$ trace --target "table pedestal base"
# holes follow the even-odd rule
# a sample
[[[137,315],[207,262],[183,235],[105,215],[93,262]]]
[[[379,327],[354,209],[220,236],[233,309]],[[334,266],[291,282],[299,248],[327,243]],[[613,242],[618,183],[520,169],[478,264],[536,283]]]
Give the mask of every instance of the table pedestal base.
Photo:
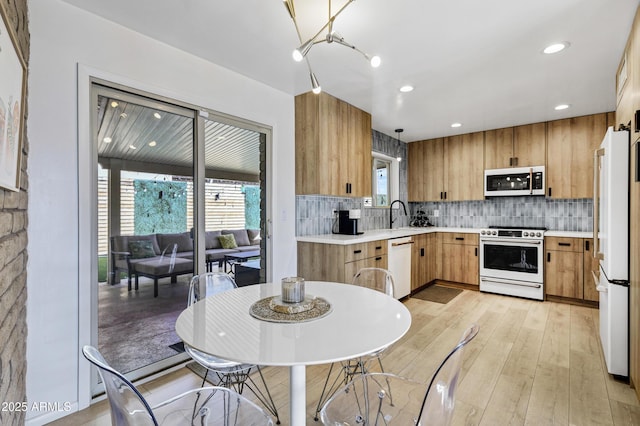
[[[295,365],[290,367],[290,422],[291,426],[306,426],[306,367],[303,365]]]

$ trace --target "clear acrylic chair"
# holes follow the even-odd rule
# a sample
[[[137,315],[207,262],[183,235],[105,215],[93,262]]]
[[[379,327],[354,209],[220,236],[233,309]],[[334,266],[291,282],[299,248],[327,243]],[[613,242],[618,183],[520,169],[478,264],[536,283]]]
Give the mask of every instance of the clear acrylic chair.
[[[426,385],[413,380],[386,373],[371,373],[358,376],[334,394],[321,409],[320,416],[324,425],[373,425],[377,424],[392,425],[449,425],[452,419],[455,403],[455,393],[459,379],[463,349],[477,334],[480,328],[474,324],[464,332],[458,344],[449,352],[432,375],[430,382]],[[388,391],[390,386],[394,388],[394,397],[392,402]]]
[[[326,378],[315,412],[314,418],[317,422],[319,413],[322,407],[331,396],[342,386],[346,384],[358,375],[367,374],[369,371],[369,363],[377,361],[380,370],[383,374],[384,372],[381,356],[386,347],[379,350],[358,358],[338,363],[332,363]],[[384,293],[390,297],[394,297],[394,280],[392,275],[387,269],[373,268],[361,268],[353,278],[352,284],[372,289]],[[338,372],[334,375],[334,367],[339,366]],[[389,395],[391,395],[389,386]]]
[[[203,387],[208,376],[214,375],[211,381],[214,385],[232,389],[241,394],[246,386],[276,419],[276,423],[280,424],[278,411],[268,388],[260,367],[253,364],[243,364],[219,358],[203,352],[191,347],[185,343],[184,345],[185,351],[191,358],[206,369],[203,379]],[[228,274],[221,272],[211,272],[193,276],[190,284],[187,307],[212,295],[237,288],[235,281]],[[251,376],[251,372],[256,369],[262,386],[258,386]]]
[[[83,347],[83,353],[86,359],[98,368],[101,379],[104,384],[110,407],[112,426],[147,425],[222,425],[226,426],[235,425],[273,425],[273,421],[267,413],[251,401],[243,397],[233,390],[221,387],[208,387],[194,389],[175,396],[154,406],[150,405],[135,386],[120,373],[111,367],[95,347],[87,345]]]

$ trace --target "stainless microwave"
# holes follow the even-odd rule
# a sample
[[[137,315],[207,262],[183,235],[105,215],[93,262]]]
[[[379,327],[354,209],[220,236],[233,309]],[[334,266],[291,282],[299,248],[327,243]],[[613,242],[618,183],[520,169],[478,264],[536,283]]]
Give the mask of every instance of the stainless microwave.
[[[507,196],[545,195],[545,166],[528,167],[496,169],[485,170],[484,177],[484,197]]]

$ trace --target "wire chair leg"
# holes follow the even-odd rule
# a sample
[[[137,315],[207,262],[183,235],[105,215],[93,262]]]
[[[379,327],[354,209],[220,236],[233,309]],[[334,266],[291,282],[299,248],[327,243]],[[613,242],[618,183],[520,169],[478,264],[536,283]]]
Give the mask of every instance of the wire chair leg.
[[[392,393],[391,390],[391,385],[390,385],[388,377],[385,378],[385,379],[387,383],[387,390],[390,403],[391,406],[394,406]],[[381,373],[385,373],[382,362],[381,358],[378,354],[377,358]]]
[[[264,391],[263,393],[260,388],[254,380],[250,376],[247,372],[246,381],[249,383],[244,383],[248,389],[252,392],[265,407],[276,419],[276,424],[281,424],[278,411],[270,392],[260,366],[256,366]]]

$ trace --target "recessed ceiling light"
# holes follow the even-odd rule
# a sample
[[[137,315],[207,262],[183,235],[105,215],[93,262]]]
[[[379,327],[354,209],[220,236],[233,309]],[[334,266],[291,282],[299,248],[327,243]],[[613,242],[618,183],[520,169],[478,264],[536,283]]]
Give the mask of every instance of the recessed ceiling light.
[[[405,85],[401,87],[400,88],[399,90],[404,93],[410,92],[414,90],[414,87],[410,85]]]
[[[120,117],[124,119],[125,117],[126,119],[128,115],[126,114],[128,113],[123,112],[120,114]]]
[[[155,118],[160,119],[161,119],[161,115],[157,112],[156,112],[153,114]]]
[[[147,144],[151,147],[155,147],[157,143],[155,142],[157,141],[152,141]]]
[[[555,106],[554,110],[564,110],[569,108],[571,106],[568,104],[562,104]]]
[[[555,43],[548,46],[544,48],[543,53],[548,54],[552,54],[557,53],[565,49],[571,45],[567,42],[561,42],[559,43]]]
[[[133,145],[129,145],[129,148],[133,150],[137,149],[137,147]]]
[[[453,128],[458,128],[462,126],[462,124],[458,122],[454,123],[452,123],[451,126]]]
[[[119,105],[118,102],[114,101],[112,101],[110,105],[111,105],[112,108],[116,108]]]
[[[105,137],[104,139],[103,137],[103,142],[107,143],[111,143],[112,142],[112,138],[110,137]]]

